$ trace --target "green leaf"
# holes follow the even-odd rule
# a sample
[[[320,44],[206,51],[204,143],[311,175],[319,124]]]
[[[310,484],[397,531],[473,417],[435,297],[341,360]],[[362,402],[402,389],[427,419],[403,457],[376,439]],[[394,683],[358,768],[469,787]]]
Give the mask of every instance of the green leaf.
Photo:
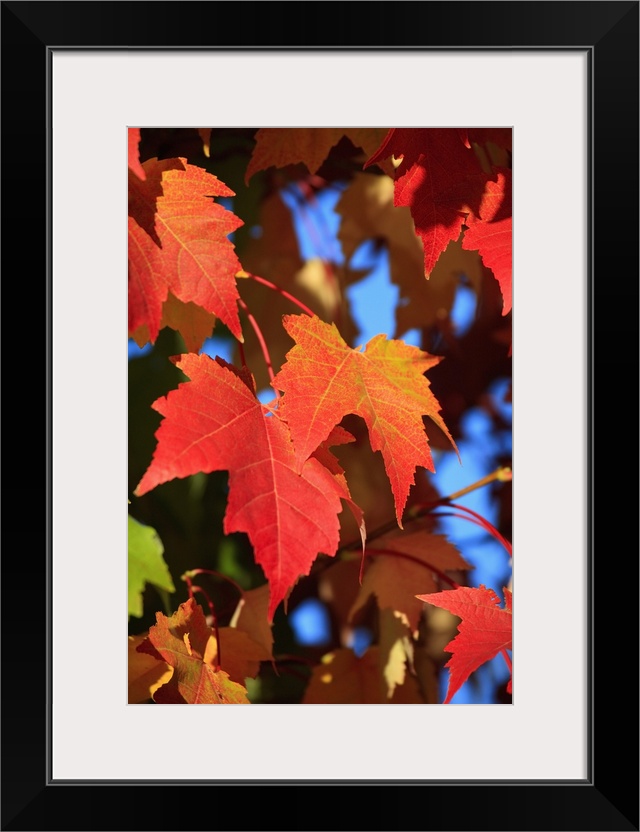
[[[142,593],[146,583],[150,583],[169,592],[175,592],[175,588],[168,568],[163,558],[164,549],[156,531],[152,527],[141,524],[129,515],[128,520],[128,612],[129,616],[143,617],[143,602]]]

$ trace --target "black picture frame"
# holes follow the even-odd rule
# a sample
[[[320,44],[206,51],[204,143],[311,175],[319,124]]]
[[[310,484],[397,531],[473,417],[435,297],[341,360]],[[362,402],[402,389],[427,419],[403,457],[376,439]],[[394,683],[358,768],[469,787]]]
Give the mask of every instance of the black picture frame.
[[[2,830],[352,829],[375,830],[639,830],[638,705],[638,575],[637,498],[624,513],[637,486],[637,455],[630,459],[637,433],[638,282],[638,138],[639,2],[395,2],[287,3],[2,2],[3,238],[2,252],[8,403],[3,410],[10,453],[6,469],[5,556],[2,560]],[[178,781],[57,783],[48,779],[51,739],[47,734],[51,704],[51,379],[50,185],[47,153],[51,106],[48,69],[53,48],[133,48],[302,49],[583,49],[589,52],[591,86],[589,326],[589,495],[590,693],[589,774],[585,781],[347,781],[182,782]],[[212,22],[194,29],[187,22],[195,11]],[[46,415],[46,427],[29,428],[35,414]],[[551,649],[572,649],[565,633]],[[508,738],[487,737],[487,742],[504,742],[508,754]],[[609,407],[615,407],[616,424],[609,423]],[[11,145],[19,123],[20,145]],[[203,41],[204,32],[216,32],[211,41]],[[211,790],[207,793],[187,791],[197,786]],[[26,231],[31,243],[18,246]],[[26,314],[27,327],[16,324]]]

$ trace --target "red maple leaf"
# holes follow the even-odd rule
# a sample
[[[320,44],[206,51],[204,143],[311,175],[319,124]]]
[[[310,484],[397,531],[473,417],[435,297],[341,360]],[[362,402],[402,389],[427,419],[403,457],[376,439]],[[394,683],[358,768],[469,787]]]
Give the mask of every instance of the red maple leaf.
[[[512,307],[512,174],[510,169],[497,169],[497,182],[489,181],[479,209],[479,216],[470,215],[465,222],[468,227],[464,234],[462,245],[464,249],[478,251],[485,266],[491,269],[500,286],[503,298],[503,315],[508,314]]]
[[[442,360],[399,340],[389,340],[382,334],[371,339],[363,352],[348,346],[334,325],[305,315],[286,315],[282,323],[297,345],[287,353],[287,360],[273,381],[273,387],[285,392],[280,410],[291,429],[298,470],[346,414],[360,415],[366,421],[372,450],[381,451],[395,500],[396,514],[399,526],[417,465],[435,471],[422,416],[429,416],[455,445],[439,413],[440,407],[423,373]]]
[[[156,612],[156,624],[150,628],[148,638],[139,645],[137,651],[158,657],[175,669],[171,679],[156,690],[153,696],[155,702],[165,704],[249,704],[244,686],[231,680],[227,672],[214,667],[210,657],[215,656],[215,637],[212,630],[207,624],[202,609],[192,598],[185,602],[170,618]]]
[[[234,277],[242,268],[228,235],[244,223],[232,213],[212,201],[214,196],[233,196],[234,192],[214,176],[181,158],[159,161],[154,158],[143,163],[146,180],[142,181],[129,170],[129,333],[133,333],[141,327],[147,326],[149,339],[155,342],[161,325],[163,304],[170,290],[181,301],[195,303],[224,322],[236,338],[243,340],[237,308],[238,293]]]
[[[277,414],[271,414],[256,398],[252,380],[247,371],[241,371],[219,358],[214,360],[205,355],[187,354],[174,362],[191,379],[151,405],[165,417],[155,435],[158,441],[152,461],[134,493],[140,496],[172,478],[221,470],[229,470],[229,496],[224,521],[224,533],[247,532],[253,546],[256,562],[261,565],[270,586],[269,620],[300,576],[307,575],[318,553],[335,556],[339,540],[338,514],[342,511],[341,499],[351,502],[345,479],[327,469],[318,459],[312,457],[297,467],[289,429]]]
[[[500,599],[493,590],[481,585],[477,588],[467,587],[415,596],[419,599],[447,610],[462,619],[458,626],[459,634],[443,648],[453,654],[445,666],[451,670],[448,689],[444,703],[449,703],[453,696],[467,680],[472,672],[504,650],[512,650],[512,594],[508,589],[504,589],[505,607],[500,609]],[[508,687],[509,692],[512,686],[510,680]]]
[[[394,206],[409,206],[414,221],[416,233],[422,238],[424,249],[424,267],[427,275],[431,273],[438,259],[450,242],[458,239],[466,216],[470,212],[478,212],[488,174],[483,171],[473,150],[466,146],[459,130],[454,128],[421,129],[409,128],[397,128],[390,130],[382,145],[365,164],[365,168],[391,155],[402,161],[397,169],[394,193]]]

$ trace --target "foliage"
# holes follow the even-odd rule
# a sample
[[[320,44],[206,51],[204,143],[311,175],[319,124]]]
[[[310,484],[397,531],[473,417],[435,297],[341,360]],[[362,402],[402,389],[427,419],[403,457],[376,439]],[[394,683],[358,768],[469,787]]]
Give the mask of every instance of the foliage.
[[[487,701],[511,701],[511,576],[501,584],[504,608],[495,588],[473,585],[474,556],[442,533],[441,517],[452,514],[503,544],[510,571],[511,458],[505,452],[491,473],[453,494],[440,494],[434,480],[440,460],[451,452],[465,469],[465,416],[479,407],[497,428],[509,428],[488,392],[494,382],[511,378],[511,130],[500,128],[367,128],[129,129],[129,339],[147,352],[129,363],[130,495],[129,542],[129,702],[174,704],[329,703],[446,703],[490,661],[499,660],[509,675]],[[398,299],[392,311],[396,330],[362,341],[352,301],[378,263],[385,262]],[[329,632],[321,643],[304,645],[292,622],[309,599],[329,618]],[[501,511],[497,525],[458,501],[479,487],[490,491]],[[474,294],[477,312],[465,331],[456,326],[454,308],[460,288]],[[328,195],[334,197],[337,232],[311,222],[311,211]],[[302,240],[306,232],[316,242],[316,253],[309,257]],[[443,698],[439,681],[448,678],[450,684]]]

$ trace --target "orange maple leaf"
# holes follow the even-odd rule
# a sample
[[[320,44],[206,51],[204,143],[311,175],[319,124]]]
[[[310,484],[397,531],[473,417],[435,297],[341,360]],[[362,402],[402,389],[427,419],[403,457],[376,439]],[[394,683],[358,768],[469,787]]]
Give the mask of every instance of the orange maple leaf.
[[[233,196],[234,192],[214,176],[181,158],[159,161],[154,158],[143,163],[144,181],[129,170],[129,334],[146,326],[150,342],[156,341],[161,324],[164,303],[170,290],[181,302],[193,302],[224,322],[236,338],[243,340],[237,308],[238,293],[234,277],[242,268],[228,235],[244,223],[232,213],[213,201],[213,196]]]
[[[282,323],[297,345],[287,353],[287,360],[272,382],[274,388],[284,391],[281,411],[291,430],[295,451],[296,464],[300,468],[346,414],[360,415],[366,421],[372,450],[381,451],[394,496],[398,524],[402,527],[402,516],[417,465],[435,471],[422,416],[429,416],[456,446],[439,412],[439,405],[423,373],[442,360],[400,340],[389,340],[382,333],[370,340],[363,351],[348,346],[334,325],[305,315],[287,315]]]

